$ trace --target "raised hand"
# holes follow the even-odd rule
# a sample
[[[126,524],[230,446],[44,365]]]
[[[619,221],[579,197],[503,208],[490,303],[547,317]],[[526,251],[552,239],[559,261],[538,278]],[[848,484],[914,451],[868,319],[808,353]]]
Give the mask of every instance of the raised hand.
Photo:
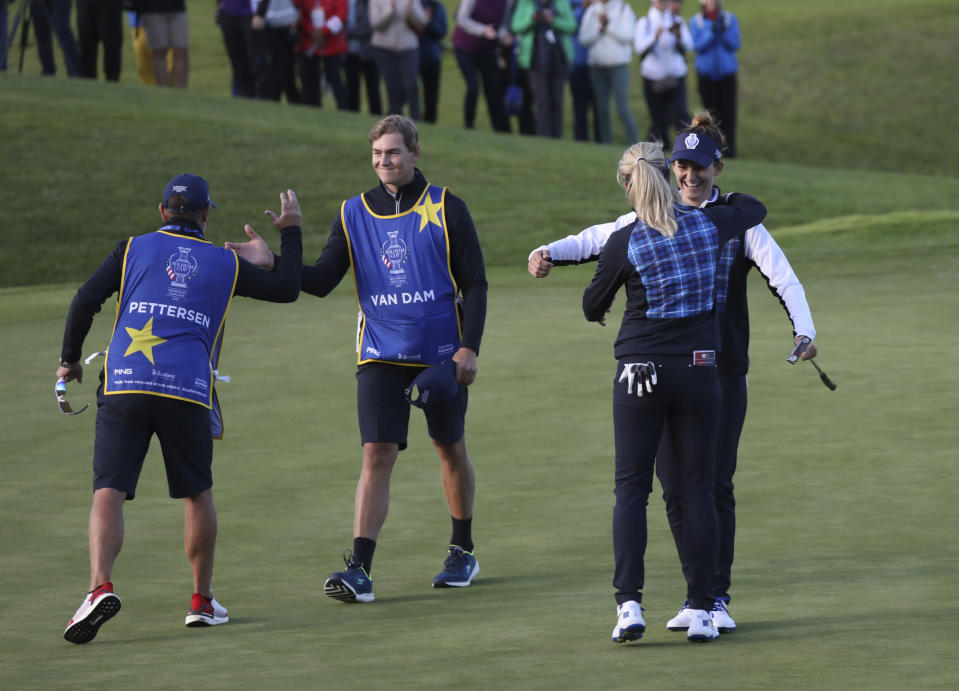
[[[272,210],[266,210],[264,213],[269,216],[275,225],[279,228],[293,225],[297,226],[301,225],[302,219],[302,215],[296,195],[292,189],[288,189],[285,193],[281,192],[280,196],[281,204],[281,212],[279,218]]]
[[[274,255],[267,244],[254,230],[249,224],[245,224],[244,229],[250,240],[244,243],[226,242],[224,246],[228,249],[235,251],[237,255],[249,262],[268,270],[272,270],[274,265]]]

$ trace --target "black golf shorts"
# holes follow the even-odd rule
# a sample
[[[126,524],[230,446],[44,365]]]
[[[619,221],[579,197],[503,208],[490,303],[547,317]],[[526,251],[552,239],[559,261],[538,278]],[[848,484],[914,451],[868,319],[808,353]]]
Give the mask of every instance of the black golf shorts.
[[[366,363],[358,366],[356,375],[357,383],[357,403],[361,443],[376,442],[397,443],[401,451],[407,447],[408,430],[411,404],[405,398],[404,391],[423,369],[419,367],[382,363]],[[468,394],[467,387],[460,384],[458,399],[439,408],[424,409],[429,436],[440,443],[451,444],[458,442],[464,436]]]
[[[128,501],[133,499],[144,460],[154,433],[159,439],[167,475],[169,494],[172,498],[186,498],[200,493],[212,487],[212,459],[213,443],[211,435],[210,410],[200,405],[172,398],[137,393],[106,395],[98,395],[98,408],[94,449],[94,489],[110,488],[126,492]]]

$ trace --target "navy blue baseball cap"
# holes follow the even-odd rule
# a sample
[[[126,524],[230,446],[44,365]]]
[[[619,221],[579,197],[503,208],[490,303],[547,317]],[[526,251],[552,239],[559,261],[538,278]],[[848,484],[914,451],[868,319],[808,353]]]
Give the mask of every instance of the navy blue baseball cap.
[[[208,183],[201,177],[190,174],[181,174],[171,179],[167,184],[164,191],[163,206],[175,211],[200,210],[209,206],[216,207],[210,197]],[[180,195],[188,199],[188,204],[174,207],[169,206],[169,200],[176,195]]]
[[[670,163],[680,160],[689,160],[705,168],[722,158],[721,150],[714,140],[704,133],[688,132],[676,137],[672,154],[669,160]]]
[[[404,392],[407,401],[416,406],[424,409],[442,406],[455,399],[459,392],[459,386],[456,380],[456,363],[452,360],[448,360],[442,363],[425,368],[414,380]],[[412,399],[412,391],[415,386],[418,391],[418,398]]]

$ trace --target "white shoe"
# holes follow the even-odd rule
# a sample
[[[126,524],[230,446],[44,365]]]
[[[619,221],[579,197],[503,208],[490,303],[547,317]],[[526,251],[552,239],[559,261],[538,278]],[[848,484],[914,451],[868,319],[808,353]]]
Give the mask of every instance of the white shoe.
[[[646,626],[642,614],[642,609],[638,602],[634,601],[628,601],[617,606],[617,623],[612,633],[612,642],[623,642],[641,639]]]
[[[718,632],[722,634],[735,632],[736,628],[735,622],[731,617],[723,600],[716,600],[711,612],[710,613]]]
[[[672,631],[686,631],[689,627],[691,609],[690,609],[688,600],[682,606],[676,616],[669,620],[666,625],[667,630]]]
[[[64,632],[64,637],[67,641],[78,644],[84,644],[92,640],[96,636],[101,625],[117,614],[122,606],[119,598],[113,591],[112,583],[106,582],[87,594],[83,602],[74,615]]]
[[[719,634],[713,622],[710,612],[703,610],[694,610],[689,610],[690,616],[689,624],[687,632],[687,639],[691,642],[707,642],[718,638]]]
[[[194,594],[191,601],[191,608],[186,617],[185,622],[186,626],[191,627],[213,626],[229,622],[228,611],[213,598],[208,602],[203,597],[198,594]]]

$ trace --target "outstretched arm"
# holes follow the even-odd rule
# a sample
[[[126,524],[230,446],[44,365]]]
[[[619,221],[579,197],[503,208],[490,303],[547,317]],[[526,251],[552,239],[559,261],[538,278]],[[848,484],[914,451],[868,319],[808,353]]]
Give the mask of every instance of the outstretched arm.
[[[295,193],[290,189],[280,195],[281,203],[281,212],[279,216],[269,210],[265,212],[271,219],[281,233],[281,258],[279,270],[275,272],[258,270],[251,265],[255,262],[241,261],[234,293],[238,295],[277,302],[291,302],[296,300],[299,294],[302,269],[302,245],[301,230],[302,214]],[[266,244],[255,232],[251,226],[247,224],[244,229],[251,240],[243,245],[251,245],[254,253],[262,253],[256,264],[261,265],[265,264],[265,253],[270,255],[270,269],[273,263],[273,256]],[[233,249],[228,242],[228,249]]]
[[[546,277],[554,265],[578,264],[597,259],[612,233],[636,221],[636,212],[630,212],[617,218],[615,222],[599,224],[589,227],[578,233],[536,248],[528,257],[528,272],[536,278]]]
[[[766,281],[771,291],[777,296],[790,318],[795,332],[795,342],[797,346],[803,335],[815,340],[816,332],[803,287],[784,253],[764,225],[760,224],[749,229],[744,237],[744,250],[746,258],[754,263]],[[809,345],[802,357],[807,360],[816,356],[817,350],[814,343]]]

